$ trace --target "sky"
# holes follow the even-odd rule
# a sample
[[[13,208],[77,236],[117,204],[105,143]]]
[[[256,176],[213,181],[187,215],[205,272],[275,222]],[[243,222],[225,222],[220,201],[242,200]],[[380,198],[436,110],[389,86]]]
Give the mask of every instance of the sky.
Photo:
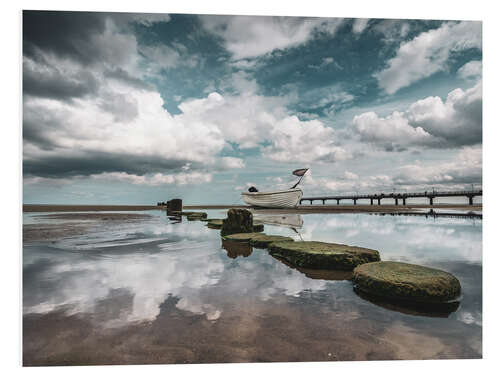
[[[296,168],[311,168],[301,184],[304,195],[466,189],[482,185],[482,23],[475,21],[402,20],[167,14],[23,11],[23,203],[86,204],[149,204],[181,197],[185,204],[241,204],[240,193],[253,184],[261,191],[288,188],[298,179],[290,174]]]

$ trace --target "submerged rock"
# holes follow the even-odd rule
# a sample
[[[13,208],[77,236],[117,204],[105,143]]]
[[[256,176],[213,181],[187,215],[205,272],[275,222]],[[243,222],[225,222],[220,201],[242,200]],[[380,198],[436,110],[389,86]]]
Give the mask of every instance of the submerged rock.
[[[233,208],[228,210],[227,214],[227,218],[223,220],[223,223],[221,231],[221,235],[223,236],[236,233],[249,233],[253,232],[253,216],[251,212],[245,209],[235,209]]]
[[[282,241],[280,242],[272,242],[269,246],[269,251],[271,255],[282,258],[296,266],[308,268],[321,269],[348,270],[352,270],[357,266],[364,263],[380,261],[380,257],[379,252],[375,250],[341,244],[310,241],[295,242],[289,241]]]
[[[363,292],[371,295],[403,301],[432,302],[446,302],[454,300],[460,295],[461,287],[459,280],[450,273],[436,269],[422,266],[399,262],[386,261],[360,265],[354,270],[353,279],[356,288]]]

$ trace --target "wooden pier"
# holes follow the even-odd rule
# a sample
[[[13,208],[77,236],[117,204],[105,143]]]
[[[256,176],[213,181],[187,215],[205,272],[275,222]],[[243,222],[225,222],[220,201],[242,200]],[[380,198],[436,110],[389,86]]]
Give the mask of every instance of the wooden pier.
[[[397,206],[401,200],[403,205],[406,205],[407,199],[416,198],[425,198],[429,199],[429,204],[434,205],[434,199],[440,197],[467,197],[469,201],[469,205],[474,205],[473,199],[477,196],[482,196],[482,189],[478,190],[458,191],[431,191],[408,193],[385,193],[350,195],[325,196],[311,197],[303,197],[300,201],[301,206],[304,201],[309,201],[312,206],[313,201],[322,201],[323,205],[329,200],[335,200],[339,206],[341,200],[352,200],[355,206],[358,200],[369,200],[371,205],[373,205],[375,200],[380,206],[383,199],[389,199],[394,200]]]

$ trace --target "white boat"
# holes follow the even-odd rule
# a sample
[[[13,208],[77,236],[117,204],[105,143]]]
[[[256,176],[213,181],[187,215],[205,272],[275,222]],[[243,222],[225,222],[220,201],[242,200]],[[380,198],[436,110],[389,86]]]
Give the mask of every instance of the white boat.
[[[247,204],[252,206],[272,208],[294,208],[298,205],[303,194],[301,189],[297,188],[293,188],[287,190],[263,192],[245,192],[241,193],[243,201]]]

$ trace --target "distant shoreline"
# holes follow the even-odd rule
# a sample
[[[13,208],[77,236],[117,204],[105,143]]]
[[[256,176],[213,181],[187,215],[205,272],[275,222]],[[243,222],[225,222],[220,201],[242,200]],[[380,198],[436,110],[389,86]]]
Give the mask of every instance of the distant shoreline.
[[[466,205],[468,204],[441,204],[427,205],[423,204],[407,205],[365,205],[361,204],[355,205],[307,205],[303,204],[294,209],[265,209],[253,208],[253,210],[260,210],[272,213],[276,212],[305,213],[347,213],[370,212],[407,212],[416,209],[447,209],[465,211],[482,211],[482,204]],[[89,211],[93,212],[98,211],[135,211],[158,210],[164,210],[166,206],[148,205],[64,205],[42,204],[25,204],[23,207],[23,212],[78,212]],[[184,205],[183,209],[218,209],[241,208],[251,208],[243,205]]]

